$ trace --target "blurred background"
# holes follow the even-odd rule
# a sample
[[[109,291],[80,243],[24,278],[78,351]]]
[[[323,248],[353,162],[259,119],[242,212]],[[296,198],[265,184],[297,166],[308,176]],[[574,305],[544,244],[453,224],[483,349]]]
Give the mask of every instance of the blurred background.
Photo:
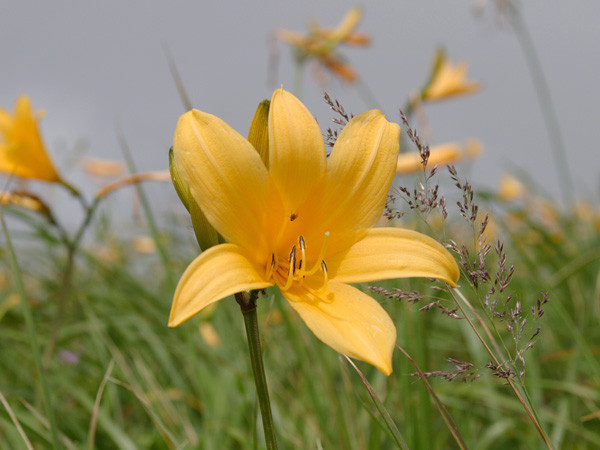
[[[96,2],[57,1],[53,2],[2,2],[0,9],[0,105],[9,110],[19,94],[29,94],[35,108],[47,111],[41,124],[47,145],[62,172],[80,156],[123,160],[116,133],[119,128],[127,140],[140,171],[167,169],[167,153],[177,119],[184,110],[169,69],[165,49],[169,48],[194,106],[219,116],[245,136],[257,104],[279,86],[294,91],[294,58],[289,46],[275,41],[272,34],[277,28],[306,32],[308,20],[314,19],[324,26],[335,27],[353,3],[339,1],[253,2],[152,1],[135,4],[114,1]],[[372,94],[371,103],[351,84],[326,76],[318,85],[309,66],[305,68],[301,96],[324,130],[333,116],[322,99],[323,88],[354,114],[378,105],[393,121],[400,122],[398,108],[404,105],[409,94],[422,87],[429,75],[435,49],[443,45],[451,62],[468,61],[468,79],[481,82],[484,88],[477,94],[426,106],[429,144],[478,138],[485,145],[483,155],[473,163],[469,177],[475,184],[495,188],[500,175],[517,167],[525,169],[537,183],[558,199],[560,190],[547,132],[526,58],[512,27],[502,14],[503,1],[430,2],[383,1],[363,6],[364,17],[356,30],[371,35],[371,46],[340,49]],[[522,17],[536,47],[561,128],[578,196],[597,200],[600,132],[600,68],[597,23],[600,7],[597,2],[553,2],[530,0],[519,5]],[[161,184],[154,195],[172,195],[172,187]],[[84,175],[70,170],[67,176],[77,184]]]

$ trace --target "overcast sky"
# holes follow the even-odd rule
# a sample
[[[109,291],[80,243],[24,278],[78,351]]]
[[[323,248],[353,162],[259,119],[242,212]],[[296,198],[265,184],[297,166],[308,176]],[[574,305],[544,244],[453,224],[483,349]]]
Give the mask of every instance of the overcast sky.
[[[278,68],[273,85],[268,83],[269,37],[276,27],[304,31],[308,19],[315,18],[323,25],[334,26],[353,4],[340,1],[162,1],[128,2],[109,0],[98,2],[65,1],[41,2],[0,0],[0,105],[10,109],[18,95],[27,93],[36,108],[48,112],[42,122],[45,139],[59,165],[68,161],[68,152],[80,138],[88,142],[86,156],[122,160],[114,125],[119,122],[141,170],[167,169],[167,153],[177,119],[183,110],[166,62],[163,42],[171,49],[194,106],[219,116],[245,136],[256,105],[279,86],[292,90],[293,75],[291,52],[280,44]],[[486,147],[483,156],[472,166],[472,180],[495,188],[499,175],[516,164],[530,172],[534,179],[556,195],[559,191],[548,138],[523,53],[511,29],[499,26],[493,5],[488,5],[481,19],[473,15],[470,1],[417,1],[399,0],[364,3],[365,16],[358,30],[372,35],[372,47],[342,49],[372,90],[389,119],[399,122],[398,109],[405,101],[407,94],[422,84],[429,71],[434,50],[443,44],[452,60],[467,60],[470,64],[469,78],[483,82],[485,88],[477,95],[426,107],[432,134],[431,144],[479,138]],[[600,63],[599,2],[527,0],[521,10],[540,54],[567,145],[571,167],[579,193],[597,199],[599,166],[598,147],[600,140]],[[304,80],[303,100],[324,128],[332,116],[321,99],[321,89],[307,73]],[[368,108],[354,88],[334,80],[324,87],[355,114]],[[79,179],[74,171],[67,171],[66,179]],[[161,189],[170,193],[172,188],[165,184]]]

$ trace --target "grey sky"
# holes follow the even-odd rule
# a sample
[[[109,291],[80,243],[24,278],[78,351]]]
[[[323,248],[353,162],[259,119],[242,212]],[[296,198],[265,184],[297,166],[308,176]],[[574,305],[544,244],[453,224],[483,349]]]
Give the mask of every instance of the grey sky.
[[[88,156],[122,160],[115,132],[115,122],[119,122],[142,171],[167,168],[167,153],[178,116],[183,112],[162,48],[163,41],[171,48],[194,106],[219,116],[245,135],[257,103],[281,85],[292,90],[292,61],[289,50],[281,44],[276,85],[267,85],[268,36],[276,27],[305,31],[308,18],[317,18],[322,24],[334,26],[353,3],[338,1],[306,1],[208,2],[200,1],[92,2],[70,1],[36,2],[3,0],[0,4],[0,105],[10,109],[19,94],[28,93],[36,109],[48,111],[42,122],[45,138],[57,163],[65,162],[68,151],[80,137],[89,141]],[[452,61],[467,60],[470,64],[469,78],[483,82],[485,89],[477,95],[426,107],[433,134],[431,144],[478,138],[485,144],[484,155],[472,166],[471,179],[495,188],[499,174],[513,163],[528,170],[535,180],[558,195],[556,174],[551,157],[549,143],[523,54],[511,30],[497,27],[493,5],[488,5],[483,19],[474,18],[468,1],[402,1],[378,1],[364,5],[365,17],[358,30],[372,34],[372,47],[342,50],[374,92],[389,120],[399,121],[398,110],[409,92],[420,86],[427,75],[435,47],[443,43]],[[599,165],[597,148],[600,141],[599,36],[597,25],[600,9],[599,2],[528,0],[523,6],[524,16],[539,50],[569,151],[569,159],[579,192],[597,198]],[[321,89],[306,72],[302,99],[324,128],[332,116],[321,99]],[[356,114],[367,108],[354,88],[333,80],[325,89]],[[79,179],[75,172],[68,171],[67,179]]]

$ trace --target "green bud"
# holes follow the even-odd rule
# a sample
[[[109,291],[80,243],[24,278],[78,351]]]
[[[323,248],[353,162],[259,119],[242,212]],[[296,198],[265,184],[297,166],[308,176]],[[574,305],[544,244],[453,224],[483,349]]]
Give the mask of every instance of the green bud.
[[[169,152],[169,168],[174,187],[180,199],[190,214],[195,235],[201,250],[205,250],[224,241],[207,219],[200,207],[192,195],[188,184],[182,175],[182,173],[175,160],[172,146]]]
[[[270,100],[265,99],[259,104],[251,123],[248,135],[248,141],[252,144],[259,154],[266,167],[268,167],[269,161],[269,149],[268,126],[268,120],[270,104]]]

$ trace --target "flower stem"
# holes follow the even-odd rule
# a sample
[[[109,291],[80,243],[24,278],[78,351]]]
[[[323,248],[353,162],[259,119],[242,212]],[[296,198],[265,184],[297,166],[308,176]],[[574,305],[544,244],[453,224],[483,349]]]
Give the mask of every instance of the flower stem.
[[[277,442],[273,422],[267,385],[262,358],[256,308],[256,295],[243,292],[235,294],[236,300],[240,306],[244,319],[253,373],[258,397],[266,443],[269,450],[277,450]]]

